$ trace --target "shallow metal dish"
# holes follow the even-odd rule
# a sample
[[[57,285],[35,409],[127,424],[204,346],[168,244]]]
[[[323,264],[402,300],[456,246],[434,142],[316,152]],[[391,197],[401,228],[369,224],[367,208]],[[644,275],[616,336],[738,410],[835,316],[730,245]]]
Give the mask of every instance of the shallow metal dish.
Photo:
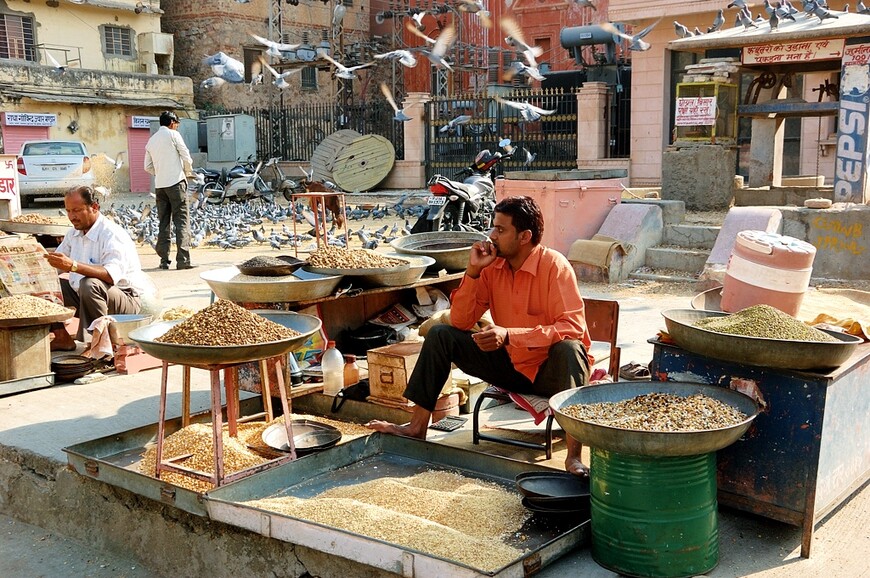
[[[280,277],[261,277],[257,278],[243,275],[236,266],[203,272],[199,276],[206,282],[217,297],[235,302],[261,303],[282,302],[292,302],[312,300],[328,296],[334,293],[342,277],[338,275],[324,275],[308,272],[301,269],[297,270],[291,275]]]
[[[296,451],[303,454],[332,447],[339,442],[343,434],[333,426],[306,419],[295,419],[291,421],[294,443]],[[261,436],[264,443],[272,448],[289,453],[290,449],[288,442],[286,428],[283,423],[276,423],[265,429]]]
[[[386,268],[363,268],[349,269],[333,268],[315,267],[310,265],[306,265],[303,270],[324,275],[340,275],[354,277],[389,274],[405,273],[410,269],[411,265],[410,261],[403,256],[395,258],[403,260],[403,264],[394,267]]]
[[[721,311],[722,286],[718,286],[698,294],[692,299],[691,304],[692,308],[697,310],[714,311],[718,312]]]
[[[589,386],[563,391],[550,398],[550,407],[554,410],[556,420],[567,434],[591,447],[634,455],[657,456],[682,456],[697,455],[717,451],[737,441],[747,430],[758,413],[758,406],[753,399],[739,392],[713,385],[677,382],[620,382]],[[617,428],[576,419],[562,412],[562,408],[570,405],[621,401],[650,393],[666,393],[684,397],[696,394],[703,394],[736,408],[748,416],[743,422],[727,428],[686,432],[655,432]]]
[[[584,478],[565,472],[526,472],[517,476],[516,481],[517,488],[523,496],[534,498],[545,498],[574,499],[584,496],[590,496],[590,486],[588,478]]]
[[[696,321],[709,317],[722,317],[730,314],[722,312],[685,309],[670,309],[662,312],[668,333],[677,345],[688,351],[721,360],[763,367],[799,370],[823,370],[837,368],[852,355],[856,346],[864,342],[861,338],[843,333],[820,329],[824,332],[836,338],[838,342],[817,342],[770,339],[723,334],[693,326]]]
[[[152,322],[153,318],[151,315],[143,314],[116,314],[111,316],[115,321],[109,323],[108,329],[111,341],[114,345],[119,346],[129,343],[129,332],[137,328],[146,326]]]
[[[290,275],[307,262],[292,256],[282,255],[274,258],[285,262],[287,264],[280,265],[257,267],[246,267],[241,264],[236,266],[242,274],[252,276],[260,276],[273,277]]]
[[[129,333],[129,338],[134,341],[147,353],[155,357],[169,362],[190,365],[212,365],[248,362],[282,355],[298,348],[321,327],[321,320],[315,316],[280,311],[258,310],[253,312],[272,321],[300,332],[302,335],[282,340],[241,346],[200,346],[163,343],[155,341],[173,326],[186,320],[161,321],[134,330]]]
[[[51,315],[47,315],[25,318],[14,318],[0,319],[0,328],[8,328],[25,327],[43,325],[48,325],[52,323],[65,321],[71,318],[75,313],[75,308],[67,308],[67,312]]]
[[[408,285],[416,282],[422,277],[427,268],[435,264],[435,258],[422,255],[412,255],[386,254],[385,256],[393,258],[400,258],[410,262],[410,268],[406,270],[398,272],[382,272],[374,274],[365,275],[361,277],[361,281],[373,286],[389,286],[387,287]]]
[[[457,270],[464,270],[468,264],[472,244],[487,237],[483,233],[463,231],[439,231],[437,232],[418,233],[395,239],[390,244],[399,254],[422,255],[434,258],[438,269]]]
[[[36,235],[44,235],[58,237],[63,237],[72,227],[71,223],[67,225],[61,224],[47,224],[20,222],[9,220],[0,220],[0,230],[12,233],[20,233]]]

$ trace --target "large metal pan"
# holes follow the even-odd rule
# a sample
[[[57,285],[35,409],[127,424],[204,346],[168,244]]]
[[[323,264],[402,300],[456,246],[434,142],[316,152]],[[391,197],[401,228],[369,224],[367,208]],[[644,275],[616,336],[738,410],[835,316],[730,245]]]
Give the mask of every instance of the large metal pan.
[[[36,235],[44,235],[58,237],[63,237],[72,228],[72,224],[52,224],[32,223],[7,220],[0,220],[0,230],[12,233],[20,233]]]
[[[402,263],[393,267],[373,268],[339,268],[317,267],[309,265],[305,266],[303,270],[324,275],[340,275],[354,277],[360,277],[373,275],[392,274],[407,272],[411,267],[411,263],[403,257],[393,257],[396,259],[402,261]]]
[[[390,243],[394,250],[401,254],[422,255],[434,258],[436,262],[436,268],[450,270],[464,270],[468,264],[471,246],[475,242],[487,238],[483,233],[464,231],[440,231],[436,232],[418,233],[395,239]]]
[[[692,326],[695,322],[703,318],[725,316],[729,313],[686,309],[670,309],[662,312],[668,333],[675,343],[687,351],[721,360],[763,367],[799,370],[826,370],[838,367],[852,355],[856,346],[863,342],[861,338],[835,331],[821,330],[837,339],[837,342],[817,342],[758,338],[719,333]]]
[[[308,301],[325,297],[333,293],[341,280],[341,275],[324,275],[298,270],[291,275],[280,277],[256,277],[243,275],[236,266],[202,272],[199,277],[205,280],[217,297],[235,302],[260,303]]]
[[[313,316],[288,312],[258,310],[253,312],[281,325],[295,330],[302,335],[282,340],[241,346],[206,346],[184,345],[156,342],[155,339],[161,336],[173,326],[185,320],[178,320],[157,322],[131,331],[128,337],[134,341],[147,353],[159,359],[174,363],[205,366],[222,364],[243,363],[283,355],[298,348],[321,327],[321,320]]]
[[[758,413],[758,406],[753,399],[739,392],[713,385],[677,382],[616,382],[567,390],[554,395],[550,400],[550,407],[554,410],[556,419],[565,432],[582,443],[596,448],[634,455],[657,456],[682,456],[697,455],[717,451],[737,441],[747,430]],[[562,412],[562,408],[570,405],[621,401],[650,393],[665,393],[685,397],[696,394],[702,394],[720,401],[738,409],[749,417],[733,427],[689,432],[653,432],[612,427],[576,419]]]
[[[399,258],[410,262],[410,268],[397,272],[380,272],[362,276],[360,280],[367,284],[375,287],[380,286],[390,287],[408,285],[416,282],[422,277],[427,268],[435,264],[435,259],[426,256],[406,255],[401,255],[397,253],[384,254],[386,257],[395,258]]]
[[[697,310],[714,311],[723,311],[721,307],[722,292],[723,286],[718,286],[698,294],[692,299],[691,304],[692,308]]]

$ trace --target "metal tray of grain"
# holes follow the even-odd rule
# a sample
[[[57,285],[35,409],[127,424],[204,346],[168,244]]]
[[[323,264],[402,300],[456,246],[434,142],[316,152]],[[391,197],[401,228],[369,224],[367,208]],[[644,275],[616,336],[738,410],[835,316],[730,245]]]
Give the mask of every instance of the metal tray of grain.
[[[252,500],[283,496],[309,498],[327,489],[388,477],[405,477],[434,469],[458,472],[462,475],[496,483],[515,494],[519,503],[522,497],[516,490],[514,479],[518,473],[531,470],[555,471],[527,463],[413,439],[376,433],[246,478],[238,482],[206,492],[206,507],[212,519],[260,533],[269,537],[301,545],[404,576],[448,576],[461,578],[474,576],[523,577],[529,567],[542,568],[579,545],[587,543],[589,535],[589,522],[570,518],[546,520],[533,517],[512,537],[523,536],[514,545],[526,550],[513,561],[495,571],[486,571],[386,541],[245,504]]]
[[[21,222],[10,220],[0,220],[0,230],[11,233],[21,233],[35,235],[45,235],[57,237],[63,237],[72,228],[72,224],[48,224]]]
[[[283,355],[302,346],[308,338],[321,328],[322,321],[314,316],[283,311],[265,310],[253,310],[252,312],[281,325],[297,331],[299,335],[275,341],[244,345],[207,346],[166,343],[155,341],[172,327],[185,321],[184,319],[158,322],[133,330],[128,335],[129,339],[135,342],[148,354],[165,361],[193,366],[206,366],[249,362]]]
[[[204,272],[199,275],[206,282],[217,297],[235,302],[256,303],[289,302],[307,301],[322,298],[333,294],[341,279],[341,275],[326,275],[309,272],[299,269],[289,275],[277,277],[269,277],[244,275],[237,267],[233,266]]]
[[[864,339],[836,331],[820,329],[838,340],[834,343],[760,338],[720,333],[693,326],[696,321],[709,317],[720,317],[730,315],[723,312],[683,309],[670,309],[662,312],[668,333],[676,344],[687,351],[721,360],[763,367],[802,370],[824,370],[838,367],[852,355],[856,346],[862,343]]]
[[[755,401],[747,395],[719,386],[692,383],[644,381],[640,382],[620,382],[589,386],[563,391],[550,398],[550,406],[555,413],[556,420],[567,434],[594,448],[634,455],[655,456],[691,456],[717,451],[737,441],[747,430],[758,413],[759,409]],[[561,411],[569,405],[618,402],[651,393],[673,394],[682,397],[700,394],[710,397],[737,409],[748,416],[745,420],[734,426],[709,430],[664,432],[627,429],[604,425],[578,419]]]
[[[388,253],[383,256],[402,259],[410,262],[410,268],[401,271],[393,272],[385,272],[381,271],[374,273],[361,276],[361,281],[373,287],[381,287],[379,286],[391,287],[408,285],[417,282],[423,275],[427,268],[435,264],[435,259],[427,256],[419,255],[403,255],[396,253]]]
[[[138,428],[65,447],[68,463],[77,473],[126,490],[149,499],[168,504],[195,515],[207,517],[207,511],[201,493],[140,473],[139,466],[146,448],[156,443],[158,427],[157,422]],[[241,415],[250,415],[263,410],[260,395],[241,391],[240,410]],[[166,437],[182,429],[182,418],[166,420]],[[211,424],[211,415],[208,411],[192,415],[191,423]]]

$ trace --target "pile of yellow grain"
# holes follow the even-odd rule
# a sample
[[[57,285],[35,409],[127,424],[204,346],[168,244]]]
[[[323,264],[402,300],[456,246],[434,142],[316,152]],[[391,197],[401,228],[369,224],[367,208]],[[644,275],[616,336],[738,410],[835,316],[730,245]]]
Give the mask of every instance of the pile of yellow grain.
[[[504,537],[519,530],[527,517],[518,495],[497,485],[446,471],[427,471],[407,478],[383,478],[359,484],[332,488],[310,499],[302,499],[288,496],[250,501],[248,505],[327,525],[462,563],[481,570],[494,571],[512,562],[522,555],[522,551],[505,543]]]

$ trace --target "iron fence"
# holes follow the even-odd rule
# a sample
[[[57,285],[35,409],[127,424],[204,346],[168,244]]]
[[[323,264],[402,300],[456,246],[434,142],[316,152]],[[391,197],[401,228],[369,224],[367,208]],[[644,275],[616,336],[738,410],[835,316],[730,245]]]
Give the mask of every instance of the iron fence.
[[[469,165],[482,149],[497,150],[499,141],[509,137],[513,146],[519,149],[518,154],[496,168],[501,175],[504,171],[573,169],[577,168],[577,97],[575,91],[559,89],[524,89],[505,94],[502,98],[507,101],[526,102],[543,109],[557,111],[534,121],[525,121],[517,109],[500,103],[490,96],[467,96],[437,97],[427,104],[429,124],[426,131],[426,163],[427,179],[436,173],[450,176]],[[472,117],[467,123],[450,125],[450,121],[464,115]]]
[[[204,112],[202,118],[219,114],[244,114],[252,116],[255,120],[257,154],[260,159],[278,157],[283,160],[309,162],[317,146],[327,136],[340,129],[351,129],[363,134],[377,134],[389,140],[394,146],[397,159],[404,159],[404,137],[402,124],[393,120],[393,110],[386,103],[368,102],[348,106],[343,110],[333,103],[318,103],[302,104],[288,107],[248,108]]]

